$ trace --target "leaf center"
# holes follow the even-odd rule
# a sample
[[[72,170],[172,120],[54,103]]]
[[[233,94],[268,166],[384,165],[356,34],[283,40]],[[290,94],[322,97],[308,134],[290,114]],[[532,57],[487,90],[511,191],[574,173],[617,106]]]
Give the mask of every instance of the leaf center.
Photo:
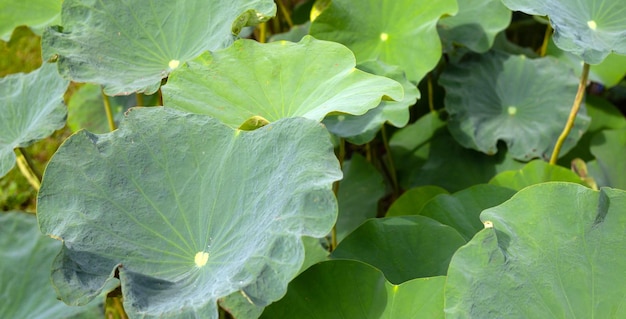
[[[205,266],[207,262],[209,257],[209,253],[202,251],[200,252],[198,252],[195,256],[194,261],[197,267],[200,267],[198,268]]]

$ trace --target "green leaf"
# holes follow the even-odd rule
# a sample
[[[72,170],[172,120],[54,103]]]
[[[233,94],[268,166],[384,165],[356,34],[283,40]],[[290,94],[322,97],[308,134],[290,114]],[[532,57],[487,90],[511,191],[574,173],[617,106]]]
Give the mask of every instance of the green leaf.
[[[597,191],[575,184],[556,182],[534,185],[520,191],[508,201],[481,214],[481,220],[494,227],[482,230],[465,246],[458,250],[451,261],[445,291],[446,318],[626,318],[626,310],[623,306],[626,292],[626,278],[622,275],[626,266],[626,257],[623,253],[626,248],[626,213],[626,191],[605,188]]]
[[[588,163],[589,172],[596,182],[598,186],[608,186],[626,190],[626,162],[624,160],[626,157],[626,128],[616,130],[604,130],[593,136],[591,143],[591,152],[596,159]]]
[[[455,0],[442,0],[434,2],[425,0],[401,0],[393,1],[365,0],[356,2],[349,0],[335,0],[311,23],[310,34],[319,39],[334,41],[344,44],[354,52],[358,63],[378,59],[390,65],[397,65],[405,71],[408,79],[416,83],[423,79],[424,75],[436,66],[442,54],[441,43],[436,30],[436,24],[440,17],[447,14],[454,15],[457,11],[457,5]]]
[[[513,56],[496,52],[491,52],[485,55],[475,55],[460,63],[447,68],[440,78],[440,83],[446,90],[445,106],[450,115],[448,126],[452,135],[461,145],[489,154],[496,154],[498,140],[504,141],[513,158],[526,161],[538,157],[549,158],[555,143],[567,120],[577,91],[578,81],[567,66],[552,58],[546,58],[531,60],[522,56]],[[583,106],[577,117],[573,128],[563,146],[563,154],[573,147],[585,131],[590,121]]]
[[[344,177],[339,186],[337,196],[339,208],[338,219],[336,225],[336,234],[338,243],[367,219],[376,217],[378,208],[378,202],[385,194],[385,186],[381,175],[372,164],[368,162],[362,156],[355,154],[350,160],[345,162],[343,167]]]
[[[386,65],[379,61],[366,61],[358,66],[360,70],[390,78],[402,84],[404,91],[404,99],[397,101],[381,101],[377,107],[360,116],[355,116],[347,114],[329,115],[324,119],[324,123],[331,133],[344,138],[354,144],[364,144],[373,140],[380,129],[387,122],[396,127],[404,127],[408,122],[410,118],[409,107],[415,104],[420,95],[420,93],[416,86],[407,80],[403,72],[398,67]]]
[[[589,79],[598,83],[602,83],[605,87],[610,88],[618,84],[623,79],[626,74],[626,55],[609,54],[600,64],[590,66],[589,75]],[[583,62],[581,58],[574,54],[561,50],[555,45],[553,40],[551,39],[548,44],[546,53],[557,58],[570,66],[575,72],[577,76],[581,76]]]
[[[524,167],[519,170],[513,171],[505,171],[495,176],[489,183],[490,184],[509,188],[518,191],[528,186],[541,183],[553,181],[557,181],[577,183],[586,186],[585,182],[577,175],[572,171],[563,167],[555,165],[552,165],[542,160],[534,160],[525,165]]]
[[[626,56],[626,8],[622,0],[579,0],[575,1],[563,0],[546,1],[542,0],[502,0],[504,4],[512,10],[543,16],[547,15],[554,30],[553,38],[556,45],[563,50],[570,52],[582,57],[587,64],[597,64],[601,62],[613,51]]]
[[[421,186],[410,189],[404,193],[396,200],[392,204],[387,211],[386,216],[387,217],[410,215],[416,215],[427,203],[429,201],[440,194],[448,194],[448,191],[438,186]]]
[[[206,318],[217,318],[216,300],[240,290],[259,307],[282,297],[288,283],[302,265],[304,252],[300,236],[324,237],[331,229],[336,219],[337,204],[330,187],[342,176],[327,132],[319,123],[303,118],[285,119],[250,132],[234,130],[207,116],[185,113],[165,108],[137,108],[130,111],[118,130],[107,134],[95,135],[82,131],[67,139],[48,164],[38,199],[38,217],[42,231],[64,241],[64,246],[53,267],[53,280],[63,300],[72,304],[82,304],[93,298],[118,271],[124,298],[124,307],[131,317],[187,318],[201,314]]]
[[[163,78],[180,65],[196,57],[206,50],[216,50],[229,46],[242,27],[267,20],[276,13],[274,2],[270,0],[233,0],[226,5],[221,1],[184,0],[180,1],[134,1],[112,0],[103,1],[83,0],[67,0],[63,2],[62,17],[63,26],[51,28],[44,33],[42,41],[44,60],[57,54],[60,74],[77,82],[89,82],[103,85],[107,95],[127,95],[134,92],[150,94],[156,92]]]
[[[435,319],[443,319],[443,287],[445,283],[445,277],[441,276],[437,277],[415,279],[399,285],[394,285],[388,282],[380,271],[368,265],[356,261],[344,260],[334,260],[321,263],[312,267],[290,283],[288,291],[284,298],[266,308],[261,318],[265,319],[284,318],[313,319],[327,318],[340,319],[352,319],[356,318],[371,319],[424,318]]]
[[[475,52],[483,53],[490,49],[493,44],[496,34],[507,28],[511,20],[512,15],[510,10],[504,6],[500,0],[465,0],[463,1],[458,1],[458,12],[456,15],[443,17],[438,23],[438,30],[443,42],[449,46],[456,44],[460,44],[465,46]]]
[[[54,65],[45,63],[40,69],[27,74],[20,73],[0,78],[0,178],[14,167],[16,158],[14,148],[27,146],[50,135],[56,130],[62,128],[65,124],[67,111],[63,101],[63,95],[68,86],[69,82],[59,76]]]
[[[469,241],[483,226],[479,218],[480,213],[485,209],[496,206],[509,199],[516,192],[505,187],[483,184],[478,184],[450,195],[446,194],[442,194],[429,201],[417,214],[428,217],[457,230],[466,241]]]
[[[93,319],[104,313],[100,306],[101,302],[93,302],[87,306],[81,307],[71,307],[58,300],[55,292],[49,281],[50,266],[62,243],[44,236],[39,232],[36,216],[18,212],[0,213],[0,216],[0,269],[0,285],[2,300],[0,304],[0,318],[25,318],[34,319],[69,318],[82,313],[89,313]]]
[[[27,1],[15,0],[0,0],[0,40],[8,41],[14,28],[24,24],[35,29],[40,29],[58,20],[61,10],[62,0],[31,0]]]
[[[373,266],[382,271],[390,282],[398,284],[416,278],[445,275],[451,258],[454,253],[458,248],[466,243],[465,239],[454,229],[430,218],[422,216],[403,216],[368,220],[340,243],[330,256],[334,259],[349,259],[362,261]]]
[[[206,53],[173,72],[163,90],[164,104],[181,110],[213,116],[231,127],[238,127],[251,116],[260,116],[271,122],[284,118],[298,116],[320,121],[330,112],[341,112],[353,114],[362,114],[378,105],[382,97],[386,95],[396,100],[403,99],[403,91],[400,84],[388,78],[372,75],[355,69],[354,55],[342,45],[307,36],[297,43],[283,41],[264,44],[248,39],[237,40],[230,48],[218,52]]]

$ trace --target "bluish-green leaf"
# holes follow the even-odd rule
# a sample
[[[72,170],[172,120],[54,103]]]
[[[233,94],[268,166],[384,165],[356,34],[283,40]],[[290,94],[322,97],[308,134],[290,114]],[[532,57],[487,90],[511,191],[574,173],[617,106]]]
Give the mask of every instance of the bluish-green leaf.
[[[591,153],[597,158],[588,164],[590,174],[599,186],[606,186],[618,188],[626,190],[626,161],[624,160],[626,157],[626,128],[616,130],[605,130],[598,133],[591,139]]]
[[[59,76],[54,65],[46,63],[39,69],[27,74],[18,74],[10,75],[0,79],[0,178],[15,166],[15,157],[14,148],[27,146],[48,136],[65,125],[67,110],[63,102],[63,95],[69,83]]]
[[[549,158],[555,143],[567,120],[577,91],[578,81],[567,66],[552,57],[532,60],[522,56],[513,56],[496,52],[491,52],[484,55],[475,55],[460,63],[447,68],[440,78],[440,82],[446,90],[445,106],[450,116],[448,124],[451,133],[461,145],[489,154],[496,154],[498,141],[504,141],[510,154],[516,159],[526,161],[535,158]],[[561,149],[563,154],[573,147],[585,131],[590,121],[583,106],[577,117],[572,130]]]
[[[337,205],[330,186],[342,176],[327,131],[317,122],[301,118],[285,119],[250,132],[231,129],[213,118],[161,108],[137,108],[130,111],[118,130],[108,134],[94,135],[83,130],[69,138],[57,152],[48,165],[38,197],[38,217],[42,231],[64,241],[63,248],[53,267],[53,280],[63,300],[72,304],[82,304],[93,298],[118,271],[124,297],[124,306],[131,318],[186,318],[200,315],[206,318],[217,318],[216,300],[240,290],[259,307],[282,297],[288,283],[301,267],[304,257],[301,236],[324,237],[335,224]]]
[[[141,1],[110,0],[104,1],[81,0],[65,0],[62,9],[62,26],[48,29],[43,36],[42,43],[45,60],[57,54],[60,74],[77,82],[90,82],[103,85],[108,95],[125,95],[135,92],[150,94],[156,92],[163,78],[180,65],[196,57],[206,50],[216,50],[229,46],[242,27],[267,20],[274,15],[276,10],[273,0],[204,1],[200,0],[162,1],[151,0]]]

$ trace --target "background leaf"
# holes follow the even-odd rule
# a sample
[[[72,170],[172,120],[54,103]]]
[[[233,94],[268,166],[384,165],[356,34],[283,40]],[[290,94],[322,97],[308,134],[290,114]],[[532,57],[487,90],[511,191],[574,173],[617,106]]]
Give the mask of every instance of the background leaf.
[[[37,30],[57,21],[60,15],[62,0],[31,0],[27,1],[15,0],[0,0],[0,40],[8,41],[13,29],[21,25],[26,25]]]
[[[284,118],[298,116],[320,121],[330,112],[341,112],[355,114],[362,114],[378,105],[382,97],[386,95],[396,100],[401,100],[403,96],[402,85],[392,80],[384,77],[372,75],[355,69],[354,55],[341,44],[318,40],[306,35],[299,43],[277,42],[265,44],[245,39],[239,40],[228,49],[203,55],[172,73],[167,84],[163,88],[164,103],[170,107],[196,113],[205,114],[215,117],[231,127],[237,127],[252,116],[260,116],[271,122]]]
[[[534,160],[525,165],[524,167],[519,170],[513,171],[505,171],[495,176],[489,183],[490,184],[509,188],[518,191],[525,187],[546,182],[557,181],[577,183],[586,186],[585,182],[577,175],[572,171],[563,167],[552,165],[542,160]]]
[[[348,0],[335,0],[311,23],[310,34],[319,39],[334,41],[344,44],[354,52],[358,63],[365,61],[378,59],[390,65],[397,65],[404,70],[409,80],[416,83],[420,81],[426,73],[435,67],[441,56],[441,44],[436,29],[437,22],[443,14],[455,14],[457,10],[457,2],[450,0],[442,0],[435,2],[407,0],[388,1],[366,0],[356,2]]]
[[[280,121],[250,132],[234,130],[207,116],[190,114],[162,108],[138,108],[132,110],[119,129],[108,134],[96,135],[81,131],[67,140],[49,163],[38,198],[38,216],[42,232],[64,240],[64,246],[53,267],[53,281],[66,303],[81,304],[94,297],[118,270],[124,296],[124,307],[131,317],[183,317],[200,314],[208,318],[217,318],[216,300],[241,290],[258,306],[264,306],[283,295],[287,285],[301,267],[305,255],[300,236],[324,237],[335,222],[337,205],[330,185],[341,176],[326,130],[314,121],[298,118]]]
[[[400,216],[417,214],[430,200],[440,194],[448,194],[448,191],[438,186],[420,186],[408,190],[392,203],[387,212],[386,217]]]
[[[77,82],[89,82],[103,85],[107,95],[127,95],[134,92],[151,94],[157,91],[162,79],[181,64],[196,57],[206,50],[216,50],[229,46],[242,27],[263,21],[274,15],[276,10],[273,0],[241,0],[229,1],[227,6],[223,1],[185,0],[181,1],[134,1],[112,0],[102,1],[80,0],[65,0],[62,9],[62,27],[50,28],[44,33],[42,43],[44,60],[57,54],[60,74]]]
[[[73,318],[82,314],[85,318],[101,316],[105,313],[101,306],[103,299],[95,301],[85,307],[71,307],[56,299],[55,291],[49,282],[50,266],[61,245],[58,241],[43,236],[38,230],[36,216],[19,212],[0,213],[0,257],[2,261],[0,265],[0,297],[3,301],[0,305],[0,318],[21,318],[38,319],[61,318]]]
[[[67,111],[62,99],[69,82],[59,76],[54,65],[46,63],[39,69],[27,74],[18,74],[10,75],[0,79],[0,129],[0,177],[4,176],[15,164],[15,157],[14,148],[27,146],[48,136],[65,125]]]
[[[591,152],[597,159],[588,163],[589,172],[599,186],[606,186],[618,188],[626,190],[626,164],[624,160],[626,157],[626,128],[617,130],[605,130],[598,133],[594,136],[591,142]]]
[[[261,318],[265,319],[276,318],[294,318],[305,319],[326,318],[349,319],[358,318],[373,319],[422,318],[443,319],[443,287],[446,278],[442,276],[436,277],[415,279],[399,285],[394,285],[386,281],[382,273],[371,266],[356,261],[344,260],[334,260],[321,263],[309,269],[290,283],[288,291],[284,298],[266,308]]]
[[[513,56],[496,52],[480,56],[475,55],[460,63],[448,67],[441,76],[439,82],[446,89],[445,106],[450,115],[448,126],[452,135],[461,145],[478,150],[487,154],[496,154],[498,140],[504,141],[510,154],[516,159],[526,161],[538,157],[546,159],[550,157],[553,147],[567,120],[577,89],[578,81],[565,65],[552,58],[546,58],[531,60],[521,56]],[[573,128],[563,146],[563,154],[572,148],[585,131],[590,121],[583,108],[579,113]]]

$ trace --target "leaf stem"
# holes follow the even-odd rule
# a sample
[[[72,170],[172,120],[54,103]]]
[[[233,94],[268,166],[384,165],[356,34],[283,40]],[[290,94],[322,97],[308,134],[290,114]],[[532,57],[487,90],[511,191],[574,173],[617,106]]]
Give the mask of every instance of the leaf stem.
[[[293,22],[290,16],[290,14],[284,4],[282,0],[277,0],[276,2],[282,14],[290,29],[293,27]]]
[[[396,198],[399,194],[399,188],[397,176],[394,163],[389,145],[388,139],[386,131],[385,125],[383,125],[381,130],[383,142],[387,157],[387,162],[389,166],[389,173],[392,183],[394,198]]]
[[[109,99],[107,95],[105,94],[103,89],[101,89],[101,95],[102,93],[104,107],[110,131],[114,131],[116,129],[115,124]]]
[[[434,105],[433,97],[434,95],[433,91],[432,78],[432,74],[430,71],[428,74],[427,84],[428,96],[428,104],[430,111],[431,112],[435,112]]]
[[[549,41],[551,35],[553,30],[550,24],[548,24],[544,35],[544,39],[540,48],[539,55],[543,58],[546,54]]]
[[[550,164],[556,164],[558,157],[560,151],[566,139],[572,128],[584,96],[587,81],[589,72],[590,65],[584,62],[583,70],[581,75],[577,93],[570,113],[566,124],[564,129],[558,139],[556,143],[550,160]]]
[[[140,93],[136,93],[136,106],[144,106],[144,95]]]
[[[33,187],[37,191],[39,191],[41,183],[41,177],[36,170],[31,160],[23,148],[16,148],[15,151],[17,155],[17,165],[20,171],[25,177],[27,180]]]
[[[259,25],[259,42],[262,43],[266,43],[267,31],[267,24],[268,23],[264,22]]]

